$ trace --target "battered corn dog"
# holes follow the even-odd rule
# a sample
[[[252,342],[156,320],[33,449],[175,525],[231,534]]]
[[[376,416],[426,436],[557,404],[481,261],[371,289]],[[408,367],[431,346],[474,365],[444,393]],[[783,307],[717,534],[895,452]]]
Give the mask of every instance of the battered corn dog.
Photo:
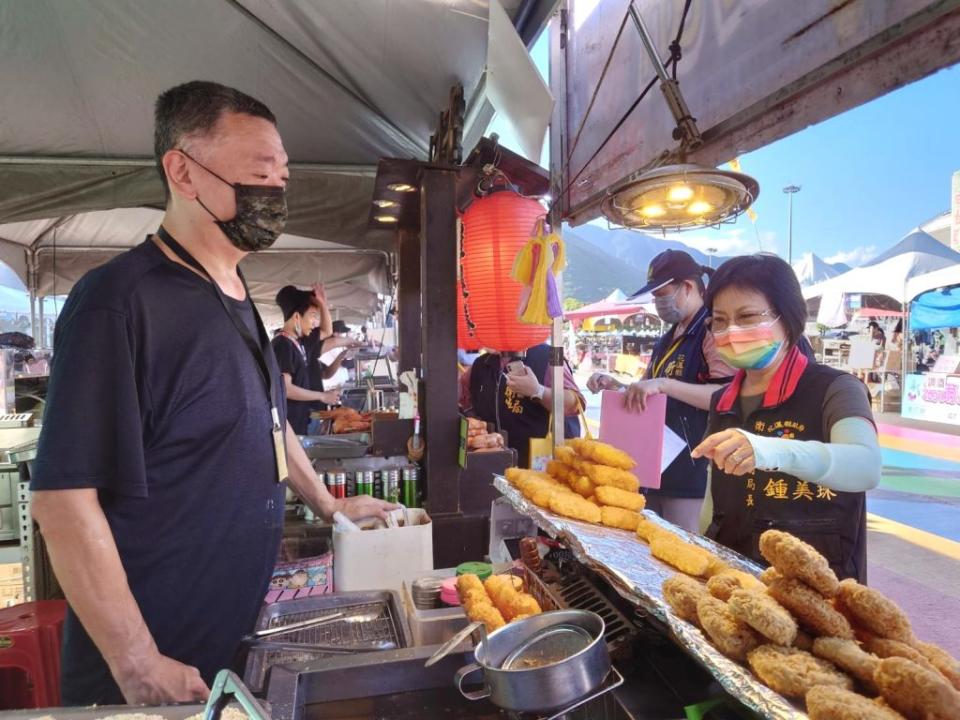
[[[577,459],[577,454],[574,448],[562,445],[557,445],[554,450],[554,455],[555,459],[569,466],[574,466]]]
[[[457,577],[457,587],[458,593],[465,593],[471,589],[477,589],[484,590],[483,583],[476,574],[467,573]]]
[[[639,513],[619,507],[604,505],[601,509],[601,523],[606,526],[635,532],[640,520]]]
[[[704,575],[709,567],[711,554],[705,550],[690,543],[669,537],[657,536],[650,543],[650,549],[653,556],[669,564],[688,575],[699,577]]]
[[[639,479],[629,471],[588,462],[580,461],[577,467],[584,474],[596,485],[614,486],[623,490],[636,493],[639,489]]]
[[[592,523],[599,523],[601,519],[601,512],[599,507],[571,491],[567,493],[554,492],[549,499],[549,509],[560,515],[574,519]]]
[[[562,462],[557,460],[550,460],[547,464],[547,472],[553,479],[570,485],[574,479],[576,479],[577,475],[573,468]]]
[[[573,490],[583,497],[589,498],[595,495],[596,487],[586,476],[579,476],[570,484]]]
[[[639,493],[626,491],[614,486],[601,485],[596,487],[596,494],[599,501],[604,505],[617,507],[632,511],[637,512],[645,507],[645,497]]]
[[[506,622],[504,618],[497,608],[488,603],[478,603],[471,608],[467,613],[469,619],[474,622],[483,622],[488,632],[492,632],[504,626]]]
[[[649,544],[655,537],[661,536],[674,537],[674,534],[641,515],[637,528],[637,536]]]
[[[612,445],[597,440],[583,439],[576,439],[574,448],[580,456],[598,464],[631,471],[637,464],[630,455]]]

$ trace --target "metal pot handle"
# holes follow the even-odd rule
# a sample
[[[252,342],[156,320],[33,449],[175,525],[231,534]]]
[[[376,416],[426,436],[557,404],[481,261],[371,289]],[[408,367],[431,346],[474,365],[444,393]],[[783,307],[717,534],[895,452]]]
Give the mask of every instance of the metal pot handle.
[[[469,700],[481,700],[489,697],[491,693],[488,686],[482,690],[470,692],[464,690],[462,687],[463,682],[467,677],[475,672],[483,670],[482,666],[476,663],[474,663],[464,667],[457,671],[455,678],[457,687],[463,697]]]

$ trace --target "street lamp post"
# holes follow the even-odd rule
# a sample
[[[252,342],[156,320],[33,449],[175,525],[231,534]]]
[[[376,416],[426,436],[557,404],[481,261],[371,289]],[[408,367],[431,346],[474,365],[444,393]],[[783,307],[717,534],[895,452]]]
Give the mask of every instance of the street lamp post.
[[[790,185],[782,189],[784,193],[788,194],[789,201],[788,220],[788,264],[792,265],[792,222],[793,196],[802,189],[797,185]]]
[[[717,252],[717,248],[710,247],[705,249],[705,251],[708,255],[708,260],[709,266],[712,270],[713,255]]]

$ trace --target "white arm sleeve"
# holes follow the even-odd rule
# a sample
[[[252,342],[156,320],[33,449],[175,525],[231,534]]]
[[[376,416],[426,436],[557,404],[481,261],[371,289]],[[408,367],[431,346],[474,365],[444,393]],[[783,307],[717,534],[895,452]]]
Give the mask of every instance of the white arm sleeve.
[[[760,470],[778,470],[804,481],[813,482],[837,491],[862,492],[877,487],[881,475],[882,461],[876,430],[870,422],[860,417],[848,417],[836,422],[831,430],[829,443],[758,436],[738,429],[750,442],[756,458],[755,465]]]

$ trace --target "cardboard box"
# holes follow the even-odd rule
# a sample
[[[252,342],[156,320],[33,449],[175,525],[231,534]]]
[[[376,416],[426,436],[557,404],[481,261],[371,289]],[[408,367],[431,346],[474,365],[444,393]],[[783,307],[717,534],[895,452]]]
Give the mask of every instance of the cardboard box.
[[[340,532],[334,527],[334,587],[336,592],[363,590],[400,590],[404,578],[422,571],[433,571],[433,525],[425,510],[414,508],[407,511],[412,522],[408,527],[371,529],[356,532]]]

